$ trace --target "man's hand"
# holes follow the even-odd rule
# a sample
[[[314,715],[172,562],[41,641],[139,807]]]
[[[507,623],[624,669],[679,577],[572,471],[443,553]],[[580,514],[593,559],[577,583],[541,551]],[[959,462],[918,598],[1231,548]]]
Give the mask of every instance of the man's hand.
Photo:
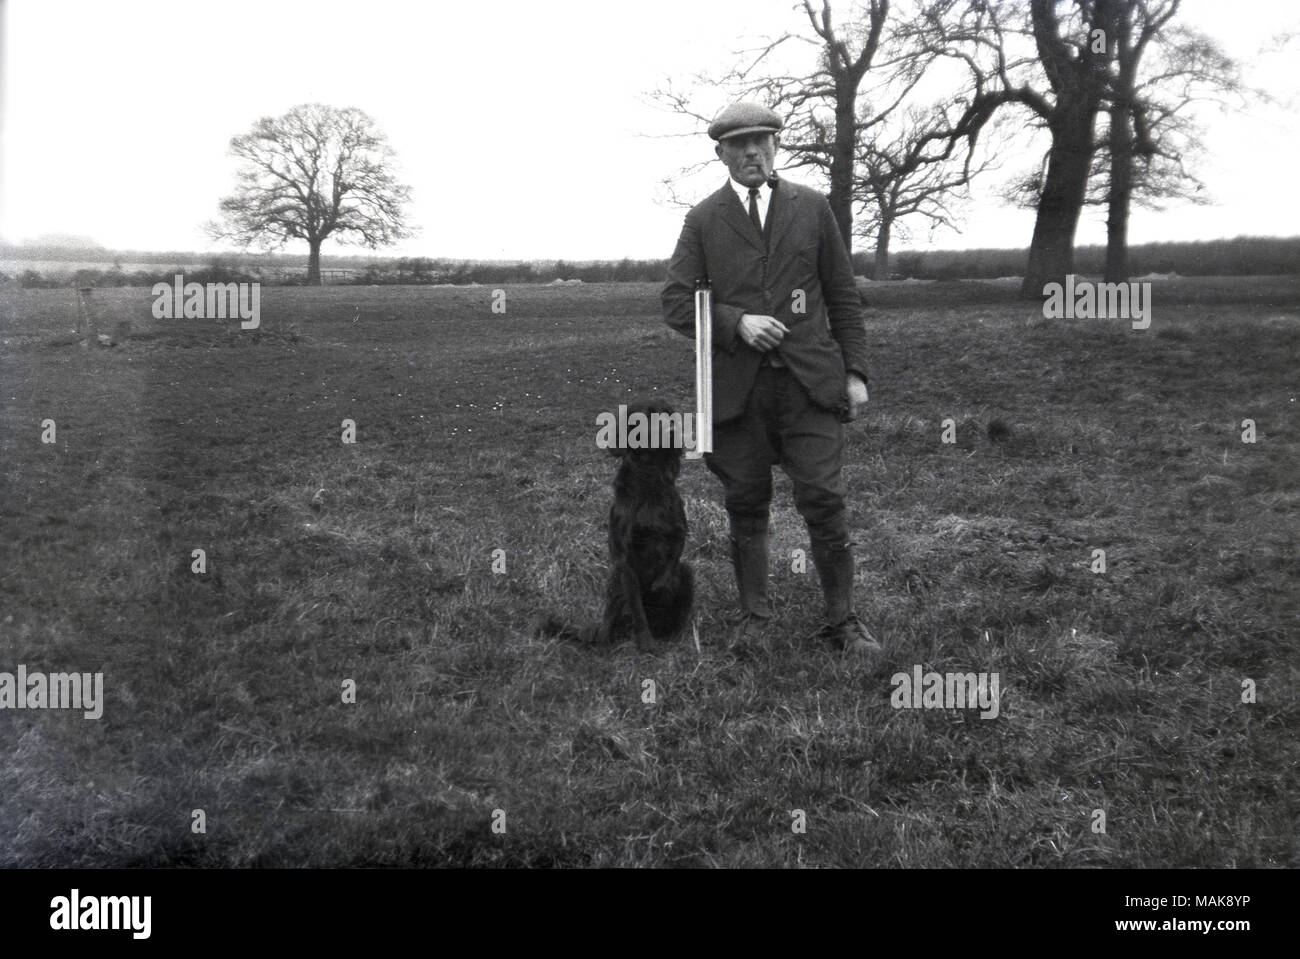
[[[745,344],[761,352],[766,352],[776,347],[789,331],[785,325],[771,316],[752,314],[743,314],[737,329],[738,334]]]
[[[854,373],[849,373],[847,379],[847,392],[849,404],[849,419],[853,420],[858,418],[865,410],[868,399],[868,390],[865,381],[858,375]]]

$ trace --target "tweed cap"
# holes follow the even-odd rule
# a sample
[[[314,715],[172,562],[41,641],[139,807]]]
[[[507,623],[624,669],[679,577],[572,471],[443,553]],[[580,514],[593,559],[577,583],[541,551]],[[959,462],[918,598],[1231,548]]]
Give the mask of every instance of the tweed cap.
[[[773,133],[779,132],[783,126],[783,121],[778,113],[758,103],[738,102],[723,109],[708,127],[708,135],[715,140],[756,132]]]

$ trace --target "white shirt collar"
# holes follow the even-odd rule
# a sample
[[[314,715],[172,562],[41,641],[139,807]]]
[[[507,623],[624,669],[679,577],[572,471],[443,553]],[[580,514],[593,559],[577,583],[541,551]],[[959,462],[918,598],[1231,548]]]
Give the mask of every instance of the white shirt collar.
[[[744,207],[748,209],[750,188],[729,177],[730,184]],[[771,193],[771,186],[765,181],[757,187],[758,192],[757,201],[761,212],[765,210],[770,199]]]
[[[765,181],[757,187],[758,193],[756,200],[760,222],[765,228],[767,223],[767,217],[772,191],[769,182]],[[750,188],[729,177],[729,181],[744,210],[749,211],[749,192]]]

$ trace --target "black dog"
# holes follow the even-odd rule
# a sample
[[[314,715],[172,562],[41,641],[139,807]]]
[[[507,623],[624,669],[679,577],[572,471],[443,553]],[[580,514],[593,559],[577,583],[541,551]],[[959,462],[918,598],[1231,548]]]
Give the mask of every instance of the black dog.
[[[577,631],[549,619],[542,627],[543,633],[604,645],[631,637],[641,650],[654,650],[658,641],[674,638],[682,632],[691,613],[695,582],[691,566],[681,559],[688,529],[683,502],[675,484],[683,457],[680,431],[676,423],[662,432],[655,424],[650,431],[659,447],[631,446],[610,449],[621,461],[614,480],[614,500],[609,517],[610,570],[603,619],[599,626]],[[656,419],[656,414],[667,417],[673,412],[664,402],[649,402],[627,408],[629,423],[634,413],[644,414],[651,424],[670,422]]]

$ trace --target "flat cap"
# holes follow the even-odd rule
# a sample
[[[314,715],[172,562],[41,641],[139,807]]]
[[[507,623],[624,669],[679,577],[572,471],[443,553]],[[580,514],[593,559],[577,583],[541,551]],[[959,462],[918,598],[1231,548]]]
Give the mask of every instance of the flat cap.
[[[783,119],[773,110],[758,103],[738,102],[723,109],[708,127],[708,135],[715,140],[756,132],[771,133],[775,134],[783,128]]]

